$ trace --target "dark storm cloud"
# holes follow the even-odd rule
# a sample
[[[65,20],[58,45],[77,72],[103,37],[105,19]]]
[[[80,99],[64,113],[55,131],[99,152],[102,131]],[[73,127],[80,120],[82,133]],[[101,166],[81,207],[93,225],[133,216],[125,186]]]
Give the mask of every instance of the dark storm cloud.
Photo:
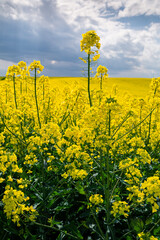
[[[55,66],[51,65],[50,61],[55,60],[60,65],[56,64],[57,70],[52,73],[57,75],[63,71],[68,75],[73,68],[68,66],[67,62],[70,62],[71,65],[78,60],[77,53],[74,47],[74,35],[71,30],[70,26],[67,25],[64,20],[57,16],[56,8],[52,4],[50,8],[51,0],[48,5],[44,4],[41,8],[41,16],[43,17],[44,21],[36,23],[36,27],[32,25],[25,21],[15,20],[11,20],[7,18],[1,18],[0,25],[1,29],[0,42],[0,47],[1,59],[16,62],[23,60],[29,63],[35,59],[37,60],[41,60],[43,64],[47,62],[50,67],[45,68],[50,70],[47,72],[51,75],[51,71],[54,70]]]
[[[159,17],[156,6],[157,3],[151,6],[153,9],[149,12],[150,7],[149,2],[145,0],[144,11],[139,11],[138,8],[131,12],[130,17],[130,9],[132,9],[132,2],[122,6],[121,1],[114,1],[92,0],[88,1],[80,0],[36,0],[32,1],[28,0],[1,0],[0,5],[0,27],[1,31],[0,38],[0,61],[4,74],[7,70],[3,67],[7,65],[7,61],[17,63],[22,60],[26,61],[28,65],[34,60],[40,60],[45,67],[44,74],[52,76],[80,76],[83,64],[78,58],[86,55],[80,51],[80,46],[81,34],[91,29],[95,29],[101,38],[102,46],[100,51],[101,57],[97,64],[105,65],[109,69],[109,73],[113,76],[126,72],[128,74],[130,70],[133,76],[136,68],[143,69],[142,74],[148,75],[152,71],[158,72],[160,61],[158,57],[160,53],[160,24]],[[140,2],[134,0],[140,7]]]

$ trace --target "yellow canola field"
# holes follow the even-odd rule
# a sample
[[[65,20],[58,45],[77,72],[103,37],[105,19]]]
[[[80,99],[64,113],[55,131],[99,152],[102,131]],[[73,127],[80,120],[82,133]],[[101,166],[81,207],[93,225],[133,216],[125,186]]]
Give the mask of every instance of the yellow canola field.
[[[103,82],[103,89],[108,92],[110,92],[113,87],[117,86],[119,92],[122,93],[127,92],[134,96],[139,97],[145,98],[148,94],[150,89],[149,88],[151,82],[151,78],[115,78],[109,77],[108,79]],[[55,88],[64,89],[65,87],[69,87],[73,86],[73,87],[77,84],[87,90],[87,78],[81,77],[49,77],[51,87]],[[96,79],[92,78],[91,81],[91,91],[94,90],[98,90],[100,87],[99,81]]]
[[[122,94],[126,92],[136,97],[140,97],[144,98],[149,94],[150,88],[151,78],[117,78],[109,77],[107,80],[103,81],[103,90],[109,92],[115,87],[119,90],[117,91]],[[81,77],[49,77],[49,81],[51,89],[55,88],[59,88],[57,89],[62,90],[67,87],[72,88],[73,88],[77,85],[83,88],[87,91],[87,78]],[[99,80],[95,79],[96,78],[91,78],[91,91],[97,90],[101,87],[100,86]],[[4,83],[5,80],[4,77],[0,77],[0,83]]]

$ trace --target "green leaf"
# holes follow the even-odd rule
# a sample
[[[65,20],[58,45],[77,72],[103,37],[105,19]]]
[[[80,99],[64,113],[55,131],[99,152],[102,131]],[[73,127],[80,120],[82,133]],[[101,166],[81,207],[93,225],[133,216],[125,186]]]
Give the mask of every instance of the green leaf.
[[[56,239],[59,240],[60,240],[64,239],[65,235],[66,234],[60,233]]]
[[[83,186],[78,183],[76,184],[76,188],[80,194],[85,195],[85,192]]]
[[[155,228],[153,232],[154,235],[160,235],[160,226],[156,228]]]
[[[79,212],[83,210],[84,209],[84,205],[80,207],[79,208],[77,212]]]
[[[77,227],[78,226],[74,226],[76,225],[72,222],[71,223],[65,226],[65,230],[66,228],[69,234],[70,233],[77,237],[78,237],[79,240],[82,239],[83,239],[83,237]]]
[[[146,219],[145,224],[146,225],[147,225],[151,224],[153,220],[152,221],[152,216],[150,216],[150,217]]]
[[[127,236],[126,240],[132,240],[134,239],[130,236]]]
[[[138,233],[142,231],[143,230],[144,224],[142,220],[143,219],[137,218],[133,218],[135,219],[131,219],[131,225],[132,229],[133,229]]]
[[[48,208],[50,208],[53,204],[55,201],[55,199],[52,199],[47,205]]]

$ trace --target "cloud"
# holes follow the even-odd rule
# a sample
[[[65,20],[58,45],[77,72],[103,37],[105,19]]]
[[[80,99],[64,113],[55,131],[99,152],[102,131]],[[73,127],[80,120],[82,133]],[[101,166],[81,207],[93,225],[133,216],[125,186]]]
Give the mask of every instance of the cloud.
[[[101,48],[100,50],[101,58],[98,62],[102,65],[106,65],[112,75],[135,73],[136,76],[141,74],[141,70],[146,76],[154,72],[158,74],[160,63],[159,57],[160,53],[160,23],[159,19],[160,11],[160,4],[159,0],[140,0],[142,1],[134,0],[130,1],[126,0],[63,0],[0,0],[0,26],[1,30],[0,41],[0,46],[1,58],[7,61],[16,62],[23,60],[29,63],[34,60],[40,60],[45,67],[46,74],[53,75],[70,75],[79,76],[81,68],[81,63],[78,58],[86,54],[80,51],[80,41],[82,38],[81,33],[94,29],[101,38]]]
[[[0,76],[5,74],[4,73],[5,72],[7,72],[8,67],[13,65],[16,64],[15,62],[3,60],[4,59],[0,59],[0,61],[1,71]],[[3,71],[3,74],[1,74],[2,72]]]
[[[115,10],[119,10],[118,12],[118,16],[119,18],[124,17],[128,17],[142,15],[148,15],[146,16],[153,15],[160,15],[160,1],[158,0],[152,0],[154,1],[148,0],[140,0],[142,1],[134,0],[131,1],[127,0],[107,0],[107,7],[112,8]]]
[[[73,26],[75,31],[77,31],[79,30],[85,26],[85,28],[89,28],[93,26],[92,25],[96,24],[96,20],[97,16],[104,15],[104,14],[106,11],[106,5],[105,1],[101,0],[98,1],[94,0],[87,1],[81,0],[69,0],[71,1],[65,0],[57,0],[57,8],[62,17],[63,17],[68,24]]]
[[[98,1],[90,0],[92,1],[75,0],[70,3],[66,0],[57,0],[57,7],[60,13],[64,18],[67,24],[72,25],[75,33],[94,29],[101,38],[101,48],[100,52],[104,62],[108,63],[116,71],[116,66],[119,72],[126,70],[127,74],[129,69],[135,71],[139,71],[142,67],[142,69],[146,76],[147,74],[151,75],[151,72],[155,71],[160,63],[158,59],[160,52],[159,23],[152,23],[152,17],[147,25],[140,28],[132,29],[128,21],[121,21],[121,17],[134,16],[146,14],[147,15],[156,14],[160,14],[160,2],[156,0],[152,2],[148,0],[139,1],[135,0],[130,1],[124,0],[118,0]],[[153,64],[155,60],[157,64]],[[137,26],[140,23],[136,22]],[[113,9],[115,10],[113,15]],[[115,61],[118,64],[114,64]]]
[[[52,59],[51,64],[55,65],[53,64],[56,64],[56,62],[57,61],[53,60]]]
[[[32,24],[38,18],[40,18],[39,11],[40,6],[43,4],[42,1],[43,0],[36,0],[32,1],[28,0],[11,0],[13,1],[7,0],[1,0],[0,5],[0,15],[4,17],[5,18],[10,18],[14,20],[21,20],[28,21],[32,21]]]

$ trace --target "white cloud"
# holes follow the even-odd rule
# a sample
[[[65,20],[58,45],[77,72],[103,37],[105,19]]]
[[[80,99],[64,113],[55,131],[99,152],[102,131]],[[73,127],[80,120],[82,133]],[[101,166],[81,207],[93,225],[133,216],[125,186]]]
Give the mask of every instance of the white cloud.
[[[69,24],[75,24],[75,22],[78,18],[89,17],[93,20],[98,17],[103,16],[107,16],[105,17],[116,15],[114,16],[122,17],[126,17],[144,15],[160,15],[160,1],[158,0],[104,0],[87,0],[89,1],[83,0],[57,0],[56,5],[57,3],[57,7],[62,15]],[[114,13],[112,9],[116,11]]]
[[[54,59],[53,61],[52,59],[51,64],[53,64],[53,65],[57,63]]]
[[[96,30],[97,34],[101,37],[101,52],[103,56],[107,59],[122,59],[121,64],[126,61],[126,65],[131,66],[134,71],[139,73],[140,69],[148,74],[152,71],[158,69],[158,64],[160,67],[160,62],[159,58],[160,54],[160,24],[156,23],[149,25],[142,29],[132,29],[128,23],[118,21],[117,17],[109,17],[109,9],[111,8],[115,10],[115,16],[123,17],[128,16],[132,16],[144,14],[148,15],[153,14],[160,14],[160,0],[154,0],[153,1],[147,0],[140,0],[142,1],[134,0],[131,1],[127,0],[118,0],[96,1],[92,0],[88,1],[80,0],[57,0],[57,6],[62,17],[63,16],[66,22],[74,28],[74,32],[77,33],[83,29],[85,31],[92,29]],[[101,12],[105,12],[107,17],[101,17]]]
[[[14,20],[19,20],[32,21],[32,24],[39,16],[39,20],[41,18],[39,12],[39,7],[43,4],[42,0],[33,0],[35,1],[27,0],[1,0],[0,5],[0,14],[1,16],[6,18],[10,18]]]
[[[159,42],[160,36],[160,23],[155,23],[151,25],[151,26],[144,30],[140,32],[139,33],[136,37],[132,36],[132,38],[134,37],[137,44],[143,44],[143,49],[139,55],[138,58],[140,65],[138,66],[142,69],[146,69],[146,72],[152,71],[159,75],[159,71],[155,70],[158,69],[159,69],[160,63],[160,57],[159,59],[160,53],[160,40]]]
[[[11,62],[13,61],[8,61],[1,59],[0,60],[1,71],[6,72],[7,72],[8,67],[16,64],[17,63]],[[2,75],[1,73],[0,75]]]
[[[142,1],[134,0],[130,1],[128,0],[122,0],[121,3],[121,7],[123,7],[123,9],[119,11],[118,16],[121,17],[126,17],[142,15],[160,15],[160,1],[158,0],[140,0]]]
[[[36,7],[42,4],[42,0],[33,0],[35,1],[27,0],[1,0],[0,5],[3,6],[3,5],[8,6],[12,5],[16,7],[19,6],[24,6],[33,7],[31,8]]]
[[[65,0],[57,0],[57,8],[58,8],[61,15],[66,21],[69,24],[74,25],[75,29],[75,30],[79,30],[82,25],[86,27],[89,27],[91,24],[90,20],[94,22],[99,15],[104,15],[105,11],[106,4],[105,1],[101,0],[95,1],[97,0],[91,0],[87,1],[83,0],[69,0],[71,1]],[[84,19],[84,23],[83,21]]]
[[[39,36],[42,40],[48,36],[43,35],[42,27],[48,30],[49,36],[45,42],[47,44],[53,44],[53,50],[56,44],[58,50],[70,48],[70,52],[74,52],[76,55],[80,46],[81,34],[89,30],[95,30],[101,39],[101,55],[106,63],[112,62],[112,58],[122,66],[124,64],[124,68],[129,66],[131,69],[124,70],[123,73],[136,72],[136,74],[140,74],[140,70],[148,75],[150,71],[158,72],[160,64],[160,23],[154,23],[146,25],[145,27],[134,29],[124,20],[122,23],[121,18],[126,17],[144,15],[160,15],[160,0],[86,0],[0,0],[0,14],[3,18],[7,18],[26,21],[31,27],[32,37],[34,38],[37,32],[37,40]],[[53,55],[55,59],[59,59],[59,61],[63,62],[64,54],[60,60],[60,58]],[[50,64],[54,65],[57,61],[50,59]],[[78,55],[81,56],[80,50]],[[3,66],[7,63],[3,62]],[[53,41],[52,36],[55,37]]]
[[[18,5],[25,6],[34,7],[38,6],[41,2],[41,0],[36,0],[32,1],[28,0],[22,0],[24,1],[20,0],[14,0],[10,1],[6,0],[1,0],[2,2],[7,3],[11,3],[11,1],[13,5]]]
[[[112,8],[115,10],[116,10],[120,9],[123,5],[125,1],[126,0],[108,0],[106,1],[107,7]]]

